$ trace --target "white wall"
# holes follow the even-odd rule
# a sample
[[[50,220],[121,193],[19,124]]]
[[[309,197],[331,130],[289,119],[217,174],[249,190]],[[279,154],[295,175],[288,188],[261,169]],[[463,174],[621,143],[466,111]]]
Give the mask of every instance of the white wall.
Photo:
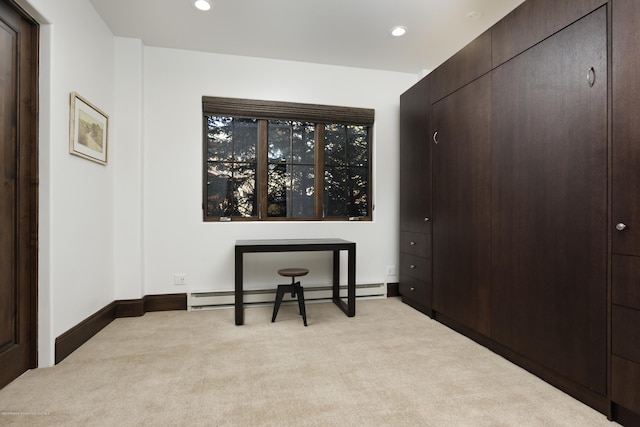
[[[110,153],[111,162],[116,171],[114,186],[114,273],[115,299],[134,299],[144,297],[143,244],[143,137],[144,120],[143,113],[143,46],[141,40],[116,37],[114,46],[115,74],[114,102],[115,108],[115,117],[112,135],[114,143]]]
[[[18,0],[41,24],[40,80],[39,302],[39,367],[54,364],[54,339],[116,299],[140,298],[144,295],[205,290],[233,289],[233,246],[236,239],[257,238],[335,236],[357,242],[357,283],[395,282],[396,277],[386,277],[386,265],[397,265],[398,181],[398,137],[399,95],[418,80],[415,75],[143,47],[141,41],[114,37],[87,0]],[[316,103],[376,109],[374,136],[374,221],[358,223],[204,223],[201,216],[202,170],[201,97],[205,95]],[[75,90],[110,116],[109,163],[106,167],[69,154],[69,93]],[[330,254],[287,255],[248,255],[245,278],[248,287],[272,286],[279,280],[274,271],[283,265],[307,265],[313,270],[304,283],[329,283]],[[173,285],[173,273],[187,274],[187,287]]]
[[[53,364],[55,338],[114,300],[113,270],[113,193],[114,167],[100,165],[69,154],[69,116],[70,94],[73,90],[112,116],[114,80],[113,35],[87,0],[30,0],[21,2],[41,22],[41,42],[39,174],[40,186],[39,215],[39,315],[39,367]]]
[[[399,95],[416,82],[416,75],[359,69],[155,48],[144,48],[145,89],[144,230],[146,294],[157,294],[195,290],[233,290],[233,252],[235,239],[337,237],[357,242],[357,283],[382,283],[398,279],[386,276],[386,266],[398,264],[398,179]],[[374,210],[372,222],[206,223],[202,221],[202,95],[324,104],[375,109],[374,150]],[[306,284],[329,284],[331,280],[330,254],[248,255],[245,264],[245,288],[271,287],[280,281],[275,270],[287,266],[309,266],[311,273],[305,279]],[[173,285],[173,273],[186,273],[187,287]],[[342,279],[346,284],[346,267]]]

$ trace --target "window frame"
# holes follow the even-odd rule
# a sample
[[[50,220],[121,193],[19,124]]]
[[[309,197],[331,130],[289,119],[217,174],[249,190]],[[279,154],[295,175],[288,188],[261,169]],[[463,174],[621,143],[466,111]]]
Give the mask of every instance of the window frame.
[[[202,205],[204,222],[233,221],[247,221],[251,222],[270,221],[371,221],[374,207],[372,165],[373,161],[372,138],[375,110],[371,109],[275,101],[203,96],[202,100],[203,126],[203,158]],[[207,135],[208,131],[207,118],[211,116],[241,118],[258,120],[258,144],[256,182],[255,188],[258,193],[258,216],[244,217],[237,216],[227,217],[208,217],[206,206],[208,198],[208,152]],[[267,154],[268,142],[268,120],[278,120],[308,122],[315,123],[314,213],[314,217],[299,218],[291,217],[268,217],[267,212],[267,184],[268,162]],[[368,215],[361,217],[333,216],[324,216],[324,185],[325,181],[324,158],[324,132],[326,123],[362,126],[367,126],[368,148]],[[320,175],[322,179],[316,179]]]

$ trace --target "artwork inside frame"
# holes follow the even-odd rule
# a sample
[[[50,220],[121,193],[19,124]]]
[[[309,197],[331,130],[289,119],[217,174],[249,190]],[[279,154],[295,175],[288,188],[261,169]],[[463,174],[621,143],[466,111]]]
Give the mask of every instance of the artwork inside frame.
[[[104,112],[76,93],[72,91],[71,95],[70,112],[70,144],[69,149],[71,154],[105,165],[107,164],[108,124],[109,117]]]

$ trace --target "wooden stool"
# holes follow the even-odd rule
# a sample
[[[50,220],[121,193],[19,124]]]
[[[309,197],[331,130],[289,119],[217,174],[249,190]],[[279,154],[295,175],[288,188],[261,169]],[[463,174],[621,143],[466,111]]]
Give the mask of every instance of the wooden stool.
[[[298,282],[294,281],[296,277],[300,277],[308,274],[309,270],[304,268],[286,268],[278,270],[278,275],[285,277],[291,277],[291,284],[284,284],[278,285],[275,303],[272,318],[272,322],[275,322],[277,314],[285,293],[290,292],[292,297],[297,297],[300,314],[303,318],[304,325],[306,328],[307,324],[303,289],[299,281]]]

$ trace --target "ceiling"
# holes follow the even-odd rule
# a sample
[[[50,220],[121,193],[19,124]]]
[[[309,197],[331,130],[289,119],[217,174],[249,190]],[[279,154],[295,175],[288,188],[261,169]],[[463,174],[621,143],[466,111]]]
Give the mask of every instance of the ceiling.
[[[198,11],[193,5],[193,0],[89,0],[116,36],[141,39],[145,46],[170,48],[363,68],[420,74],[426,70],[432,70],[515,8],[525,0],[210,0],[213,7],[207,12]],[[390,29],[398,24],[409,28],[405,36],[398,38],[390,36]],[[480,18],[472,19],[467,16],[471,12],[480,12]]]

